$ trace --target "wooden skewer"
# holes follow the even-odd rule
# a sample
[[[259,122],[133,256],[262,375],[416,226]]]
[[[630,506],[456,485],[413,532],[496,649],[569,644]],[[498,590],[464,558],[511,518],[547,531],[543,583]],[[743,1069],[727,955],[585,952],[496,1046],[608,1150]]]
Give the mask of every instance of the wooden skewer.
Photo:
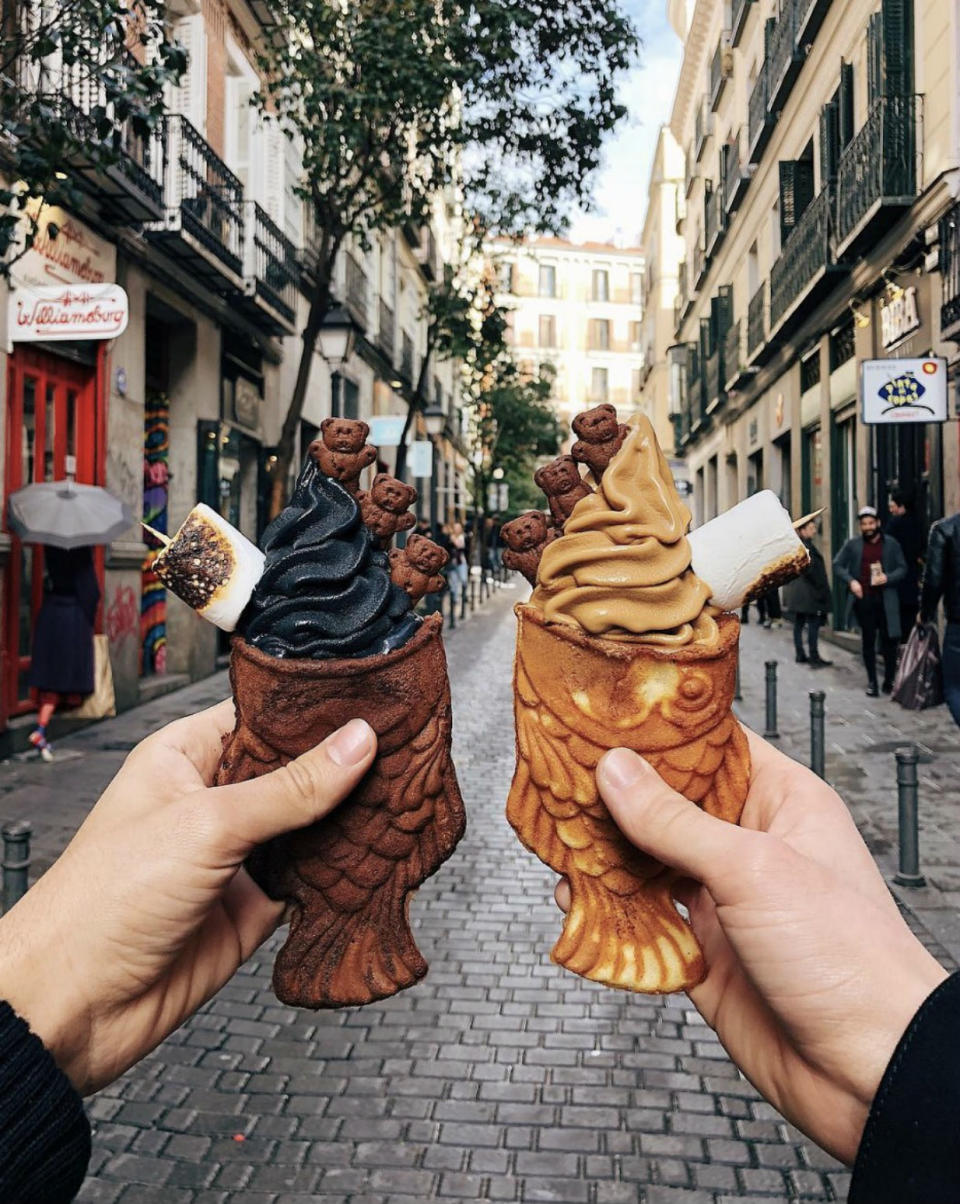
[[[824,513],[825,507],[823,507],[792,522],[794,529],[797,530],[804,526]]]
[[[141,525],[148,533],[165,547],[169,546],[172,541],[167,535],[156,530],[149,525],[145,521],[141,520]]]

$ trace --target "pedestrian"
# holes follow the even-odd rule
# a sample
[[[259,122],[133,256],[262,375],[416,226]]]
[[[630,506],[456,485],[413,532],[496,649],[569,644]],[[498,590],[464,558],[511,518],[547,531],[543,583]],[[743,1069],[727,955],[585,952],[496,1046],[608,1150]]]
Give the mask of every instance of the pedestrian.
[[[845,542],[833,562],[834,574],[848,587],[847,618],[853,611],[861,630],[862,655],[868,678],[867,696],[878,697],[876,650],[878,637],[884,664],[883,693],[890,694],[896,669],[900,626],[899,599],[896,588],[906,575],[907,569],[902,550],[895,538],[882,533],[875,508],[868,505],[858,511],[860,534]]]
[[[44,548],[44,595],[34,628],[28,683],[36,692],[38,707],[37,724],[28,739],[44,761],[53,761],[53,748],[47,737],[48,726],[58,707],[77,706],[94,690],[94,624],[100,593],[90,547],[64,549],[51,546]]]
[[[489,540],[490,559],[494,574],[498,579],[502,574],[502,541],[501,536],[502,520],[499,514],[492,515]]]
[[[945,701],[955,722],[960,726],[960,513],[943,519],[933,525],[929,533],[926,561],[920,591],[918,622],[929,623],[935,622],[938,604],[942,598],[946,621],[942,652],[942,664]]]
[[[905,642],[914,623],[918,608],[920,579],[922,575],[925,544],[923,525],[917,515],[914,495],[908,490],[896,490],[891,494],[888,504],[890,515],[885,530],[900,544],[907,565],[907,575],[898,587],[901,618],[901,642]]]
[[[467,588],[469,573],[466,538],[462,524],[456,520],[443,528],[444,540],[442,545],[448,551],[449,559],[446,569],[447,580],[454,606],[461,604]]]
[[[798,534],[808,551],[811,560],[800,576],[787,585],[785,592],[785,604],[793,613],[793,634],[797,663],[806,663],[815,668],[827,667],[833,663],[820,656],[818,642],[819,632],[833,604],[824,557],[814,542],[817,531],[816,519],[811,519],[798,529]],[[808,648],[804,649],[803,636],[804,628],[807,633]]]

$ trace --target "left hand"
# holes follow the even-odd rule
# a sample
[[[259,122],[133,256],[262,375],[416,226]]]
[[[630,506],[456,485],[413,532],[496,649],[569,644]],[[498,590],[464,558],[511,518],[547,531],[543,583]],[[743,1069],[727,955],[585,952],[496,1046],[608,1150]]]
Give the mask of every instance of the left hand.
[[[888,581],[887,575],[881,571],[876,576],[873,582],[874,585],[881,587],[886,585]]]
[[[376,736],[364,720],[353,720],[305,755],[256,781],[211,787],[222,749],[222,736],[234,727],[234,706],[231,700],[174,723],[146,739],[132,752],[58,861],[0,922],[0,994],[29,1024],[79,1091],[89,1093],[105,1086],[153,1048],[212,996],[281,922],[284,905],[267,897],[242,868],[244,859],[259,843],[322,818],[350,792],[373,762]]]

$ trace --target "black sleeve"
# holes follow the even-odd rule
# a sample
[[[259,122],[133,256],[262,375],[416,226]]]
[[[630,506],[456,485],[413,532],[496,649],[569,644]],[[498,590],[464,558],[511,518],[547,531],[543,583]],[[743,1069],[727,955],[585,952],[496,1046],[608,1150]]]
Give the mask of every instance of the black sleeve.
[[[6,1204],[62,1204],[73,1199],[81,1187],[91,1153],[90,1127],[79,1096],[42,1043],[6,1002],[0,1002],[0,1199]]]
[[[941,524],[937,523],[930,529],[926,560],[921,585],[920,611],[924,621],[931,621],[935,616],[938,603],[943,592],[943,584],[945,537]]]
[[[931,994],[918,1011],[897,1046],[872,1105],[856,1159],[848,1204],[947,1204],[960,1199],[960,973],[955,973]]]

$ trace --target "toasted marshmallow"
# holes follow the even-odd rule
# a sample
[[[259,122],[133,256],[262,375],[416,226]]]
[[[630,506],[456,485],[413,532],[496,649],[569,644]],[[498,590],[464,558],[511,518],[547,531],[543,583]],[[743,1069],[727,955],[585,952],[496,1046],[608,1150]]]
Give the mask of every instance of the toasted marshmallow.
[[[692,555],[691,566],[694,572],[711,590],[710,603],[724,610],[735,610],[769,590],[798,576],[809,563],[809,553],[797,534],[789,514],[772,491],[766,490],[757,493],[687,535]]]
[[[263,572],[265,561],[264,554],[240,532],[207,505],[200,503],[192,509],[174,537],[162,550],[154,563],[154,568],[162,583],[206,619],[227,633],[233,631]]]

